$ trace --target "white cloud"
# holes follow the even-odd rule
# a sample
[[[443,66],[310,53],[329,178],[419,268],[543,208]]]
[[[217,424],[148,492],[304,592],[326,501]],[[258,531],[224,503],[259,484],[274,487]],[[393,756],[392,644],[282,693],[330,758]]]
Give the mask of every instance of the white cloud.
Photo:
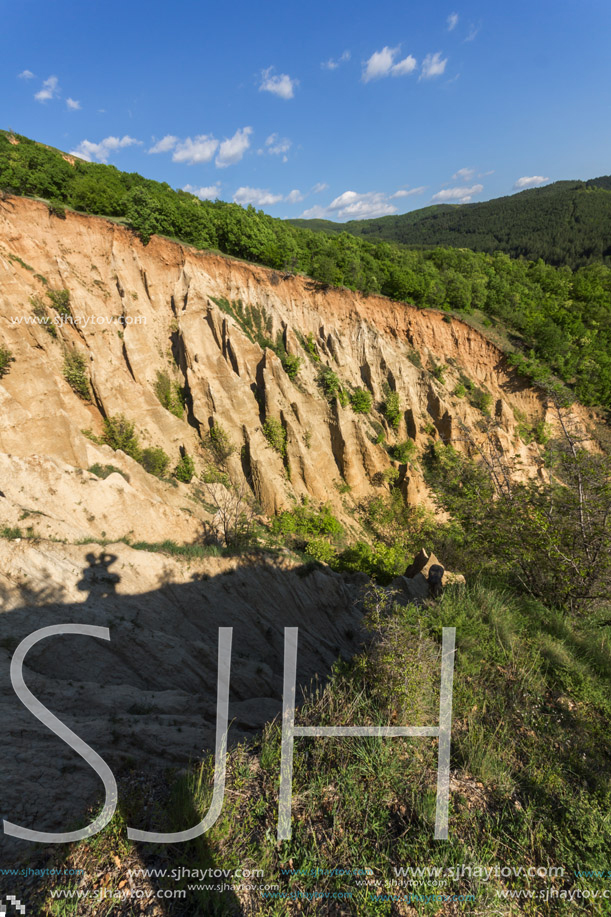
[[[29,70],[28,71],[27,69],[22,71],[22,72],[18,74],[18,78],[22,79],[27,80],[31,79],[35,77],[35,74]]]
[[[270,67],[262,71],[261,76],[261,83],[259,87],[259,91],[266,91],[286,100],[293,98],[295,89],[300,82],[296,79],[292,79],[288,74],[273,74],[274,67]]]
[[[391,68],[391,75],[394,77],[411,74],[417,67],[417,60],[411,55],[409,55],[400,61]]]
[[[333,200],[329,206],[329,210],[336,211],[339,218],[348,217],[355,219],[386,215],[396,212],[396,207],[388,203],[386,195],[380,192],[369,192],[360,194],[353,191],[346,191]]]
[[[427,189],[423,186],[410,189],[400,189],[390,194],[383,192],[371,192],[359,193],[350,190],[343,193],[337,197],[326,207],[315,205],[302,213],[301,217],[305,219],[311,219],[315,218],[336,220],[357,219],[366,219],[395,214],[399,210],[393,201],[423,193]],[[324,190],[325,185],[319,190]]]
[[[156,142],[148,151],[149,154],[155,154],[168,152],[174,148],[178,142],[178,137],[171,135],[166,135],[160,140]]]
[[[475,26],[473,23],[470,27],[469,32],[464,40],[466,42],[470,42],[474,40],[478,34],[480,30],[480,26]]]
[[[415,195],[421,194],[426,190],[426,186],[421,186],[411,189],[401,189],[395,192],[389,196],[390,200],[409,197]]]
[[[472,168],[461,168],[452,176],[453,180],[459,180],[467,182],[472,180],[476,173],[476,170]]]
[[[328,188],[329,187],[327,183],[321,182],[319,182],[314,185],[312,189],[313,193],[317,194],[322,192]]]
[[[286,154],[290,150],[292,143],[290,139],[286,138],[281,138],[277,133],[273,133],[266,139],[265,144],[268,153],[272,155],[283,155],[283,161],[287,160]]]
[[[342,55],[337,59],[330,58],[326,61],[321,63],[321,69],[333,70],[337,69],[341,64],[346,62],[351,59],[351,55],[350,51],[344,51]]]
[[[44,102],[57,97],[59,94],[59,87],[58,78],[55,76],[51,76],[43,82],[42,89],[37,92],[34,97],[37,101]]]
[[[243,206],[250,204],[258,207],[269,206],[276,204],[283,200],[282,194],[275,194],[266,189],[247,187],[239,187],[233,196],[233,201]]]
[[[427,55],[423,61],[420,79],[427,79],[442,75],[445,71],[447,59],[441,59],[441,52],[435,52],[437,53]]]
[[[190,165],[206,163],[212,159],[217,149],[219,144],[218,140],[211,135],[198,135],[193,138],[188,137],[183,141],[178,142],[175,146],[172,158],[173,162],[180,162]]]
[[[300,219],[329,219],[331,216],[327,208],[315,204],[313,207],[307,209],[300,214]]]
[[[380,51],[374,52],[366,62],[362,77],[363,82],[368,82],[372,80],[387,76],[392,68],[394,57],[399,48],[392,49],[386,46]]]
[[[446,21],[447,23],[447,27],[448,31],[452,31],[456,26],[458,22],[459,18],[458,14],[454,12],[448,16]]]
[[[215,185],[203,187],[198,187],[188,184],[184,186],[182,190],[192,194],[203,200],[213,200],[219,197],[220,193],[220,183],[215,184]]]
[[[364,219],[393,214],[397,211],[397,207],[389,202],[389,197],[382,192],[373,192],[359,193],[349,190],[338,196],[326,207],[314,206],[302,214],[302,218],[353,219]]]
[[[220,144],[219,154],[216,158],[215,163],[218,168],[223,168],[236,163],[242,159],[250,144],[249,138],[252,133],[252,127],[245,127],[236,131],[232,138],[226,139]]]
[[[467,203],[471,201],[473,195],[480,193],[483,189],[483,184],[476,184],[470,187],[461,187],[447,188],[440,191],[433,195],[432,201],[437,203],[450,202]]]
[[[395,64],[395,58],[401,48],[399,46],[392,48],[386,46],[380,51],[374,52],[371,56],[365,63],[362,77],[362,81],[366,83],[372,80],[379,79],[390,75],[397,76],[406,75],[413,72],[417,66],[417,61],[413,56],[409,55]]]
[[[94,143],[87,140],[82,141],[76,149],[70,153],[87,161],[95,159],[103,163],[107,162],[110,154],[115,151],[125,147],[141,144],[141,141],[126,135],[121,138],[110,136],[104,139],[98,143]]]
[[[148,153],[153,154],[165,153],[172,151],[172,161],[192,165],[208,163],[216,156],[215,164],[219,169],[239,162],[250,145],[251,126],[237,130],[233,137],[227,138],[221,143],[212,135],[204,134],[186,138],[182,140],[173,135],[166,135],[149,148]],[[270,141],[272,146],[277,135],[271,135]],[[286,143],[290,145],[290,141],[278,141],[282,144]]]
[[[514,187],[515,190],[522,190],[539,186],[550,180],[549,177],[539,176],[525,176],[520,178],[515,182]]]
[[[258,207],[271,206],[281,202],[292,204],[300,203],[304,200],[304,196],[298,189],[294,189],[285,196],[271,192],[269,189],[255,188],[244,186],[237,189],[233,197],[233,201],[243,206],[250,204]]]
[[[66,104],[69,110],[80,110],[81,106],[80,102],[69,97],[66,100]]]

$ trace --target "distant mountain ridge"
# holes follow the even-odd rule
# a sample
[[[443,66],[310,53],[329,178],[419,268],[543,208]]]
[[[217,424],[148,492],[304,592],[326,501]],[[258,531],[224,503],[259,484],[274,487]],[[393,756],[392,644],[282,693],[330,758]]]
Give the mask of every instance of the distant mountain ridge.
[[[293,225],[329,233],[347,232],[372,241],[390,241],[414,247],[448,246],[490,253],[501,251],[513,257],[524,257],[530,260],[541,259],[556,266],[567,264],[574,268],[597,261],[611,262],[611,176],[603,176],[587,181],[563,181],[485,202],[459,205],[434,205],[404,214],[342,223],[323,220],[290,220]]]

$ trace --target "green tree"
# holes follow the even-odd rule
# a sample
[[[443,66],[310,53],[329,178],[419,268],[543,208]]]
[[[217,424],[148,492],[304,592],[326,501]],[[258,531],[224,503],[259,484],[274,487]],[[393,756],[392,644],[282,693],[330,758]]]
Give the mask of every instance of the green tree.
[[[0,379],[8,373],[10,369],[10,364],[15,361],[12,352],[6,345],[0,345]]]

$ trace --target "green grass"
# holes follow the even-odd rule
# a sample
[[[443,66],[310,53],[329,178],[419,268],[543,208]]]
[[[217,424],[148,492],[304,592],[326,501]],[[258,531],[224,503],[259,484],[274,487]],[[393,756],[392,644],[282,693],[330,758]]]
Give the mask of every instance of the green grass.
[[[161,553],[188,559],[195,559],[208,557],[221,556],[227,552],[223,549],[215,545],[189,544],[180,544],[171,540],[153,543],[142,541],[133,542],[127,535],[120,538],[95,538],[89,537],[78,540],[75,544],[83,545],[92,544],[98,544],[102,546],[113,544],[123,543],[136,550],[154,553]]]
[[[205,839],[207,858],[226,867],[264,868],[266,883],[277,883],[282,890],[352,892],[350,915],[394,915],[389,902],[374,898],[394,875],[392,867],[476,865],[563,866],[566,877],[555,880],[557,889],[604,887],[596,879],[573,878],[575,868],[605,869],[611,844],[610,802],[611,740],[609,734],[611,663],[607,638],[586,623],[572,624],[530,600],[513,598],[494,588],[476,584],[463,590],[448,589],[438,604],[390,610],[379,591],[370,604],[371,646],[349,663],[338,663],[329,685],[311,691],[297,718],[300,724],[435,724],[438,699],[440,633],[443,625],[458,628],[452,736],[452,778],[449,841],[437,842],[433,839],[436,775],[436,742],[432,739],[296,739],[295,747],[291,841],[276,843],[280,734],[278,723],[269,725],[259,741],[238,746],[229,754],[227,791],[221,816]],[[456,914],[510,914],[509,902],[496,897],[500,889],[544,889],[546,880],[522,878],[479,880],[468,877],[448,880],[441,892],[475,896],[475,901],[456,902]],[[175,785],[165,815],[175,829],[208,811],[214,762],[209,757]],[[282,874],[290,869],[371,868],[377,888],[359,886],[344,876]],[[291,915],[294,901],[260,900],[252,914]],[[197,865],[203,847],[195,843],[166,853],[182,865]],[[523,902],[521,913],[533,915],[555,914],[558,903]],[[201,892],[201,912],[224,914],[221,896]],[[439,900],[419,903],[419,914],[441,914]],[[327,914],[323,906],[303,900],[301,914]],[[439,886],[426,879],[413,891],[430,895],[441,891]],[[571,913],[601,913],[586,903]]]
[[[136,550],[168,554],[172,556],[194,559],[216,556],[221,556],[223,553],[222,549],[215,545],[185,544],[179,544],[171,540],[167,540],[157,543],[150,543],[142,541],[131,543],[131,547]]]
[[[278,722],[268,724],[260,738],[234,746],[228,756],[227,784],[221,816],[206,836],[188,844],[163,846],[163,867],[263,869],[266,883],[285,893],[352,893],[345,912],[356,917],[392,917],[407,913],[379,896],[394,890],[385,884],[399,867],[509,866],[563,866],[565,875],[554,879],[447,876],[442,882],[424,877],[403,890],[430,896],[417,905],[423,915],[491,915],[606,914],[605,905],[584,899],[564,909],[556,902],[522,900],[520,908],[497,895],[504,890],[601,890],[604,880],[574,876],[577,869],[607,869],[611,843],[611,738],[607,727],[611,710],[611,655],[602,612],[599,619],[572,621],[529,599],[515,597],[490,584],[476,583],[464,588],[447,588],[440,601],[419,607],[393,607],[387,592],[372,590],[367,601],[370,642],[349,662],[337,662],[328,684],[314,683],[296,717],[299,725],[436,725],[438,706],[441,627],[456,626],[449,841],[434,841],[437,748],[435,739],[296,738],[294,750],[292,840],[276,842],[281,731]],[[214,761],[209,755],[171,785],[154,821],[166,830],[181,830],[204,816],[210,806]],[[126,845],[124,815],[118,814],[101,835],[69,851],[98,874],[108,853]],[[248,913],[254,917],[340,914],[323,901],[280,899],[264,899],[253,895]],[[230,897],[204,890],[188,892],[188,913],[231,915]],[[438,894],[474,896],[446,908],[431,897]],[[147,813],[130,800],[129,824],[146,823]],[[332,874],[335,869],[371,870],[367,886],[361,877]],[[189,880],[179,880],[166,887],[184,888]]]

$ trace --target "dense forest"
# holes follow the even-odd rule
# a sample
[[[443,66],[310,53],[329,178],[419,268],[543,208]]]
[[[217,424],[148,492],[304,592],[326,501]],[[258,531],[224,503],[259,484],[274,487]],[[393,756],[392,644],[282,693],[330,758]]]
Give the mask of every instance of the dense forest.
[[[611,267],[598,260],[574,270],[567,266],[555,267],[538,260],[513,259],[499,250],[489,254],[454,248],[413,249],[344,232],[329,234],[296,227],[251,208],[217,201],[202,201],[187,192],[174,190],[167,184],[148,180],[137,174],[121,172],[113,166],[80,161],[21,136],[0,132],[0,188],[4,197],[11,194],[42,198],[56,217],[61,218],[66,207],[119,220],[134,230],[145,244],[155,232],[203,249],[215,250],[284,271],[302,272],[320,283],[384,295],[422,308],[431,307],[460,314],[483,313],[486,322],[500,322],[515,335],[520,352],[512,358],[521,370],[539,380],[551,371],[568,384],[584,404],[611,407]],[[609,192],[581,189],[584,199],[598,200],[599,194],[611,201]],[[547,218],[552,226],[557,222],[550,211]],[[604,233],[598,230],[598,246]],[[548,188],[535,193],[545,196]]]
[[[539,188],[481,203],[431,206],[405,214],[341,223],[322,220],[292,220],[294,226],[327,232],[347,232],[371,240],[385,240],[417,247],[454,246],[490,253],[502,251],[514,258],[541,259],[555,266],[567,265],[573,269],[590,263],[603,261],[611,263],[611,176],[606,176],[589,181],[561,181]]]

